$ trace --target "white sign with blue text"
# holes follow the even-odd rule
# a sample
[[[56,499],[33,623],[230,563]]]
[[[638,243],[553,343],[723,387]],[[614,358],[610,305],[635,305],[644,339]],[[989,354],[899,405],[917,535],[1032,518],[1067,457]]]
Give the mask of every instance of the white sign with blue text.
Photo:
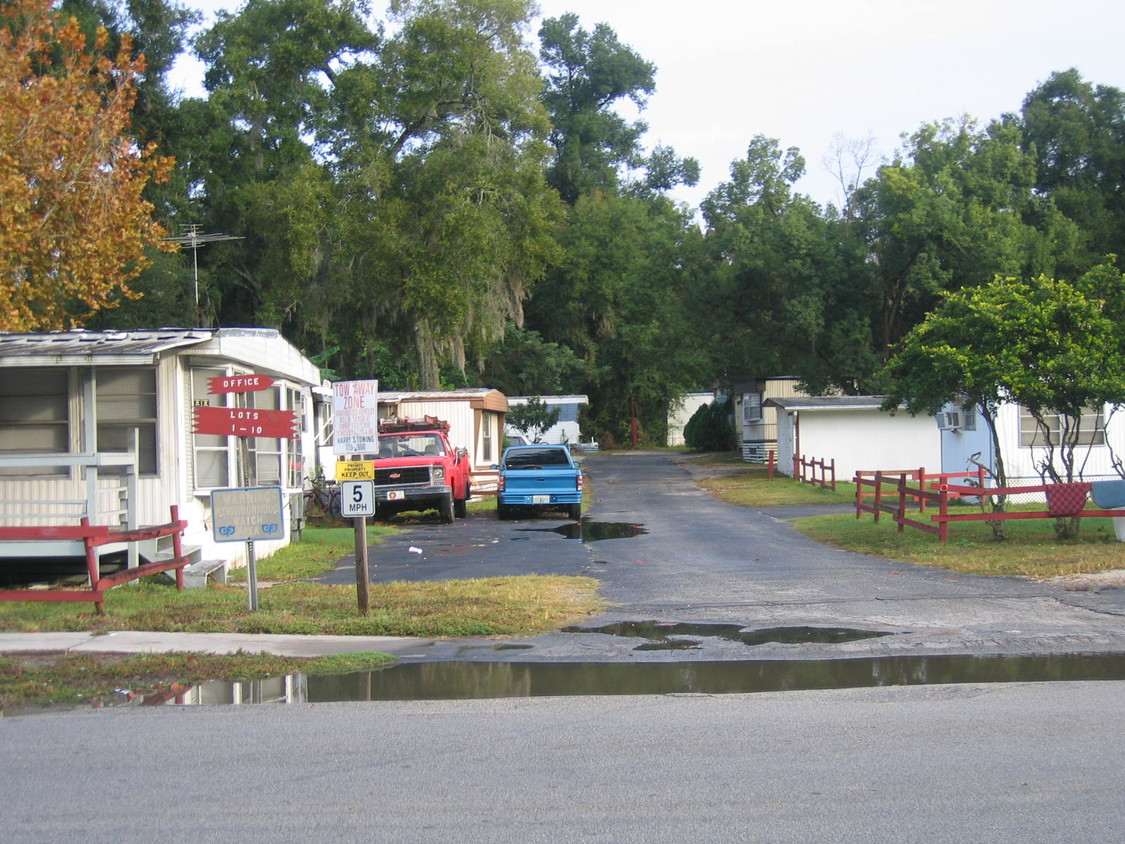
[[[265,487],[212,490],[211,497],[212,523],[214,540],[218,542],[245,542],[282,539],[284,534],[283,501],[281,487]]]

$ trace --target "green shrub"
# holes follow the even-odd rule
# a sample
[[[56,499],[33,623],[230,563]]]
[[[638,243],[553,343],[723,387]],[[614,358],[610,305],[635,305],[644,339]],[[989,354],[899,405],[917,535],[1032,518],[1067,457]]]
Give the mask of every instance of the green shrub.
[[[735,448],[736,439],[730,415],[730,406],[728,401],[717,401],[699,407],[688,422],[684,430],[685,443],[689,448],[699,451],[728,451]]]

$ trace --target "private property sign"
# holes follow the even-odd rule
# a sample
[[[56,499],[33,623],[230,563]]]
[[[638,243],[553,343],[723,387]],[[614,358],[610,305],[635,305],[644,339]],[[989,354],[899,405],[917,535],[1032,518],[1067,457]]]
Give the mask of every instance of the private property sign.
[[[333,382],[333,400],[334,454],[341,455],[378,451],[378,380]]]

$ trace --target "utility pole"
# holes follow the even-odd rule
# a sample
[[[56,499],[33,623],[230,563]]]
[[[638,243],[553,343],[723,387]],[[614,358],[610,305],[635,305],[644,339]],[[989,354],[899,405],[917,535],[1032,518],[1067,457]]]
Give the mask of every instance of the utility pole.
[[[223,234],[208,234],[200,232],[201,226],[197,224],[187,224],[185,233],[181,235],[163,239],[167,242],[178,243],[181,247],[192,250],[194,285],[195,327],[201,327],[201,312],[199,290],[198,268],[197,253],[200,246],[210,243],[245,239],[242,237]]]

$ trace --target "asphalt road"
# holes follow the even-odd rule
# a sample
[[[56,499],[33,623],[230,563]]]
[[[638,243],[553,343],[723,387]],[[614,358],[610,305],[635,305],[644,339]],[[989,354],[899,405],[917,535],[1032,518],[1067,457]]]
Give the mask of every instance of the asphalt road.
[[[518,639],[525,649],[500,652],[478,648],[470,653],[458,643],[432,649],[429,658],[512,660],[822,659],[862,655],[1125,653],[1125,590],[1107,587],[1085,591],[1022,579],[966,576],[832,549],[802,538],[787,520],[808,511],[798,507],[766,511],[724,504],[699,488],[684,462],[667,453],[623,453],[588,455],[584,460],[594,495],[584,539],[573,538],[575,524],[549,513],[513,522],[500,522],[492,512],[475,514],[452,525],[423,524],[370,549],[372,581],[425,580],[537,573],[584,574],[596,577],[610,609],[584,626],[591,629],[621,621],[739,624],[752,631],[812,626],[889,633],[878,638],[838,643],[761,643],[749,648],[740,642],[705,637],[690,653],[635,652],[639,640],[589,633]],[[354,563],[344,560],[325,582],[355,583]],[[633,536],[603,539],[596,537],[633,532]]]
[[[0,814],[5,840],[19,842],[237,841],[514,842],[1082,842],[1121,841],[1125,742],[1120,703],[1125,683],[1107,683],[925,687],[716,696],[574,697],[493,700],[87,711],[79,714],[0,719]]]
[[[95,710],[0,719],[0,816],[7,840],[22,842],[163,840],[322,841],[767,841],[1118,842],[1125,817],[1125,733],[1121,705],[1125,682],[1105,682],[979,683],[717,695],[567,696],[497,699]],[[568,523],[549,517],[504,524],[482,514],[451,526],[426,525],[373,549],[373,580],[489,576],[537,571],[593,574],[614,606],[586,626],[593,630],[614,621],[725,622],[753,631],[832,626],[887,635],[841,643],[748,642],[705,636],[689,651],[636,651],[640,639],[594,632],[536,637],[499,651],[489,642],[446,642],[400,657],[425,672],[435,659],[584,662],[595,677],[602,663],[836,659],[871,655],[1125,653],[1125,625],[1116,591],[1081,592],[1019,580],[963,577],[827,549],[801,539],[779,514],[726,506],[698,490],[687,471],[665,455],[591,455],[587,465],[597,500],[589,513],[597,522],[643,526],[638,536],[584,542],[555,531]],[[355,576],[346,561],[334,577]]]

